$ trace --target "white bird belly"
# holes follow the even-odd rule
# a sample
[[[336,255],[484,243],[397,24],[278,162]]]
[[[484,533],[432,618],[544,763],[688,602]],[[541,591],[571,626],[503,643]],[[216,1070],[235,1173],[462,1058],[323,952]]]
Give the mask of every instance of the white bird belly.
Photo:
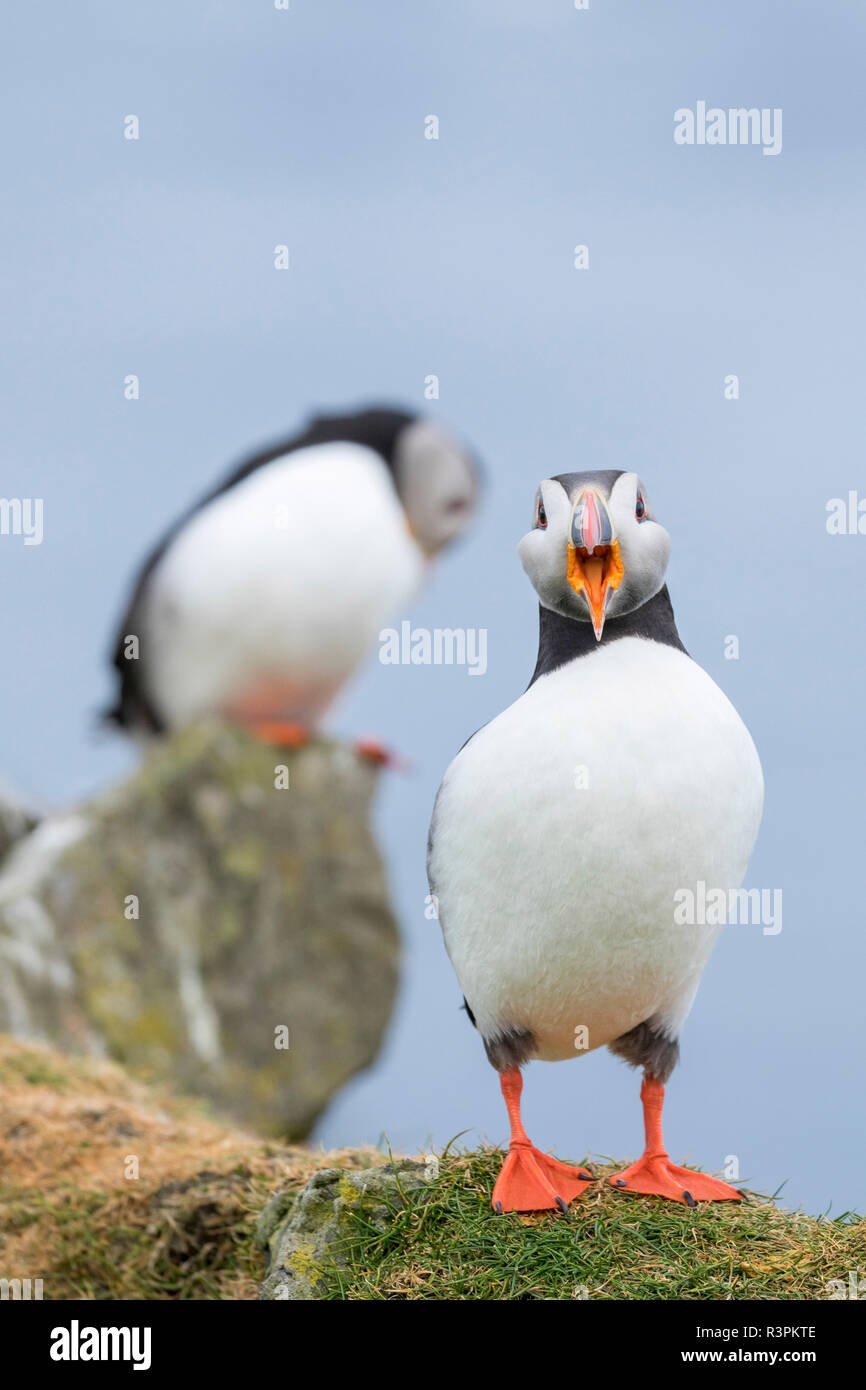
[[[708,887],[733,888],[741,883],[759,826],[763,796],[762,770],[751,737],[727,698],[702,669],[675,648],[637,638],[623,638],[540,678],[519,700],[479,732],[460,753],[445,775],[434,815],[431,876],[448,953],[482,1034],[493,1039],[514,1028],[532,1031],[541,1059],[557,1060],[605,1045],[651,1017],[675,1037],[691,1003],[718,927],[675,925],[676,892],[704,880]]]
[[[282,706],[260,711],[270,717],[317,719],[377,640],[380,629],[411,598],[423,571],[423,556],[410,534],[386,464],[374,451],[355,444],[336,443],[297,451],[260,468],[195,514],[172,542],[152,576],[143,626],[142,654],[148,687],[168,725],[178,725],[262,698]]]

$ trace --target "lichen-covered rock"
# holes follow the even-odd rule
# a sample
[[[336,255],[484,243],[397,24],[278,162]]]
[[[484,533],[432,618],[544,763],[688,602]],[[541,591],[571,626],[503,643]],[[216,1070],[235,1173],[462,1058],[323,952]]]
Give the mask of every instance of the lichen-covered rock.
[[[343,745],[320,740],[293,752],[266,747],[233,730],[213,725],[196,727],[157,745],[134,776],[73,814],[48,818],[12,849],[0,878],[0,1028],[16,1036],[115,1059],[201,1095],[249,1124],[296,1139],[304,1137],[334,1092],[375,1057],[390,1017],[398,980],[399,939],[368,814],[377,770]]]
[[[11,797],[5,788],[0,785],[0,864],[13,845],[31,830],[35,826],[37,817]]]
[[[436,1175],[436,1159],[425,1163],[404,1159],[358,1171],[327,1169],[315,1174],[299,1192],[277,1193],[260,1214],[255,1237],[269,1252],[268,1273],[260,1288],[259,1299],[267,1301],[297,1300],[310,1301],[323,1297],[347,1259],[347,1247],[361,1226],[384,1231],[406,1203],[424,1195],[427,1183]]]

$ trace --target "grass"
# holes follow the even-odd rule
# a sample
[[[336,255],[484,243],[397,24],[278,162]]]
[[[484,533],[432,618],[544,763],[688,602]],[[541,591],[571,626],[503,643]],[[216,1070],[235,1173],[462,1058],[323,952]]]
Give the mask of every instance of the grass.
[[[384,1234],[360,1223],[346,1248],[346,1268],[335,1271],[328,1293],[332,1299],[557,1300],[580,1298],[608,1300],[826,1300],[829,1279],[848,1279],[848,1270],[866,1270],[866,1223],[850,1213],[831,1222],[778,1209],[769,1199],[751,1195],[747,1203],[702,1204],[694,1211],[670,1202],[618,1193],[603,1181],[570,1206],[568,1214],[494,1215],[488,1198],[504,1155],[494,1148],[445,1158],[425,1200],[412,1202],[398,1212]],[[592,1164],[594,1173],[603,1180],[622,1166]]]
[[[329,1153],[271,1143],[211,1117],[201,1107],[138,1081],[113,1064],[74,1059],[0,1038],[0,1278],[42,1278],[45,1299],[254,1299],[265,1269],[253,1235],[256,1218],[273,1192],[299,1187],[320,1168],[366,1168],[386,1160],[367,1148]],[[696,1211],[657,1199],[630,1197],[599,1181],[568,1213],[496,1217],[489,1198],[503,1154],[490,1148],[442,1156],[438,1178],[395,1213],[384,1231],[356,1219],[341,1267],[334,1267],[323,1297],[348,1300],[679,1299],[825,1299],[830,1279],[848,1280],[849,1270],[866,1276],[866,1224],[850,1213],[831,1222],[779,1209],[767,1198],[754,1197],[746,1204],[702,1205]],[[592,1164],[601,1179],[615,1170]]]
[[[144,1085],[113,1064],[86,1061],[0,1038],[0,1278],[42,1279],[44,1299],[254,1299],[263,1274],[262,1257],[253,1240],[254,1220],[275,1189],[302,1185],[319,1167],[366,1167],[381,1156],[366,1150],[327,1154],[271,1143],[209,1116],[204,1109],[163,1089]]]

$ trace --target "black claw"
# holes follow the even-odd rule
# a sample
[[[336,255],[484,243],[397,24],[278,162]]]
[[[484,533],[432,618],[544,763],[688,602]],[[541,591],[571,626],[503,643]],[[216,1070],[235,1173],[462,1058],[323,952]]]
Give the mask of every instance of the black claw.
[[[683,1190],[683,1197],[685,1201],[690,1208],[695,1208],[697,1204],[691,1193],[687,1190]]]
[[[626,1182],[621,1179],[617,1179],[615,1185],[620,1188],[626,1188]]]
[[[595,1180],[592,1174],[586,1171],[581,1171],[579,1170],[577,1175],[581,1180],[590,1181]]]
[[[563,1213],[567,1213],[567,1204],[560,1196],[556,1196],[555,1199],[557,1205]]]
[[[742,1189],[735,1189],[738,1193],[744,1200],[748,1200],[748,1195],[746,1191]]]
[[[495,1210],[497,1214],[502,1214],[502,1204],[499,1200],[495,1204]]]

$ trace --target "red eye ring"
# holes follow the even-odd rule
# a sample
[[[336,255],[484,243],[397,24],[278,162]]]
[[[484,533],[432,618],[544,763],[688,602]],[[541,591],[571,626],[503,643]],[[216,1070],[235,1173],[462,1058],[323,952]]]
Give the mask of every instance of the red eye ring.
[[[548,524],[546,513],[544,506],[543,501],[539,500],[537,508],[536,523],[540,529],[546,529]]]
[[[645,519],[646,515],[646,505],[642,495],[639,491],[636,498],[635,511],[636,518],[639,520]]]

